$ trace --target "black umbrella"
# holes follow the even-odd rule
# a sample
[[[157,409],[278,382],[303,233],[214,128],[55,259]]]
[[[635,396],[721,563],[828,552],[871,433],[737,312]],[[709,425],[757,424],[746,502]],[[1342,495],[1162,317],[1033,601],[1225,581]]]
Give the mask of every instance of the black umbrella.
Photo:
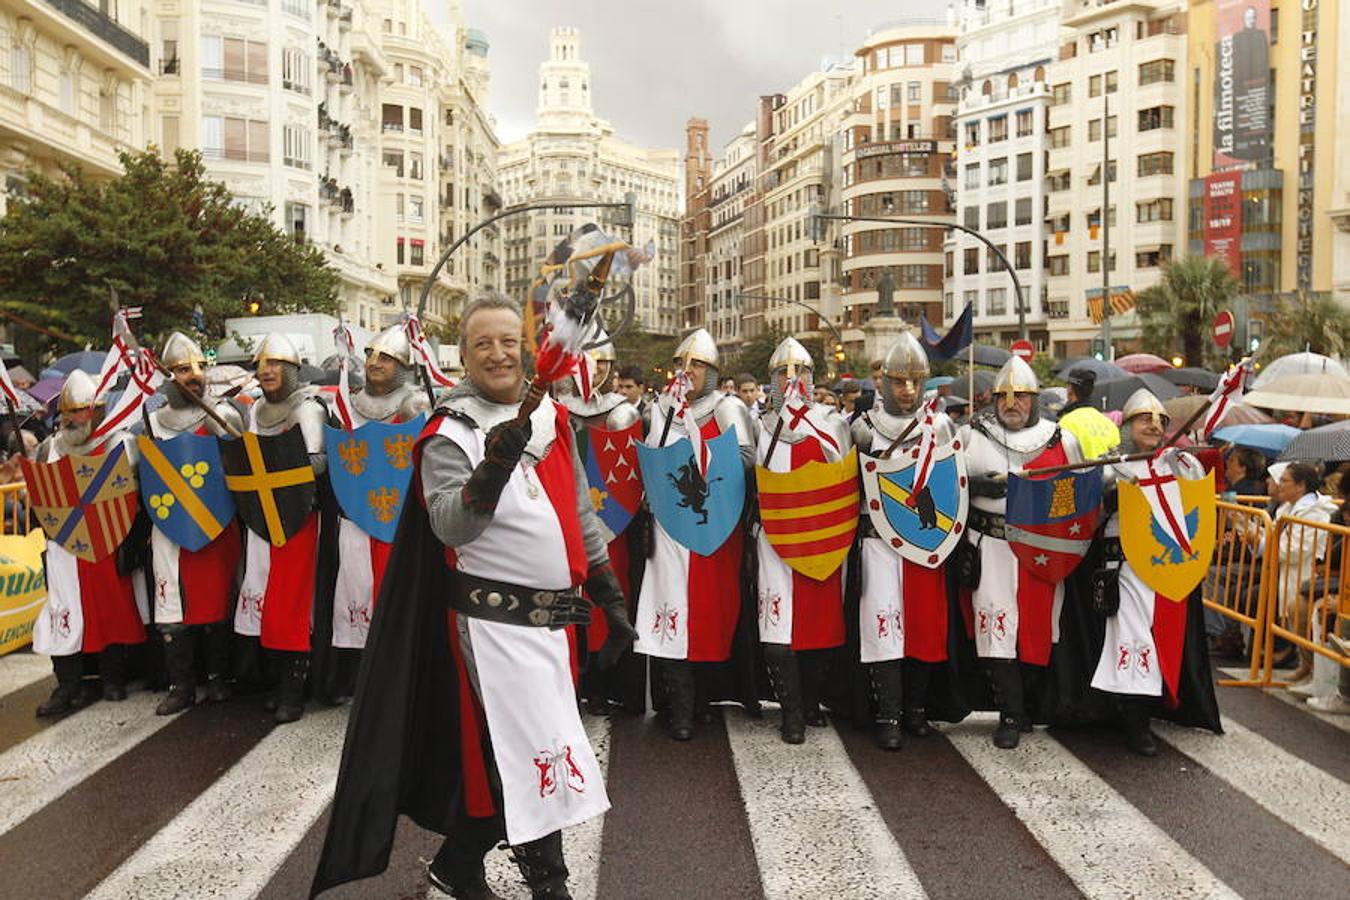
[[[1092,401],[1100,410],[1121,410],[1131,395],[1140,389],[1146,389],[1153,393],[1160,401],[1165,401],[1182,395],[1179,388],[1157,375],[1145,373],[1098,382],[1095,387]]]
[[[1219,382],[1219,375],[1204,369],[1193,367],[1185,367],[1168,370],[1160,373],[1161,377],[1175,385],[1192,387],[1207,391],[1215,390]]]
[[[1052,370],[1058,377],[1067,378],[1068,373],[1076,369],[1086,369],[1092,372],[1098,381],[1127,377],[1129,373],[1114,363],[1089,356],[1073,358],[1057,363]]]
[[[1277,458],[1281,461],[1296,461],[1341,462],[1350,460],[1350,420],[1334,423],[1309,430],[1297,436],[1285,448]]]

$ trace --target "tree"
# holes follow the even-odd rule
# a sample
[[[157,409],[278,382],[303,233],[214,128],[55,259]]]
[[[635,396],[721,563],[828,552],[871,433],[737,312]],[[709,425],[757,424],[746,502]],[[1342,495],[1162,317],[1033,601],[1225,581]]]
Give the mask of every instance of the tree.
[[[1178,346],[1188,365],[1212,364],[1222,365],[1224,353],[1209,340],[1210,326],[1217,313],[1229,305],[1239,290],[1239,284],[1224,260],[1203,256],[1187,256],[1165,263],[1161,282],[1140,292],[1137,298],[1137,311],[1142,327],[1142,343],[1145,350],[1168,358]]]
[[[146,344],[199,322],[205,338],[223,338],[225,318],[249,314],[254,301],[262,314],[337,311],[337,276],[316,247],[299,242],[276,227],[266,212],[253,213],[235,205],[226,185],[207,179],[200,153],[180,149],[170,162],[153,150],[119,155],[124,173],[110,180],[94,179],[75,166],[65,166],[56,178],[32,173],[27,199],[11,202],[0,227],[0,306],[35,324],[68,336],[75,343],[105,346],[109,340],[111,290],[115,288],[121,306],[142,308],[143,318],[135,328]],[[58,346],[50,336],[25,333],[24,348],[33,356]]]
[[[636,364],[644,373],[648,384],[658,389],[664,385],[666,372],[672,367],[675,349],[679,342],[679,337],[649,333],[643,328],[640,321],[636,319],[613,340],[619,368]]]
[[[1277,303],[1276,314],[1265,319],[1265,339],[1260,349],[1262,358],[1273,359],[1289,354],[1306,350],[1334,357],[1340,357],[1345,350],[1350,329],[1350,312],[1328,292],[1305,293],[1301,292],[1292,298],[1283,298]]]

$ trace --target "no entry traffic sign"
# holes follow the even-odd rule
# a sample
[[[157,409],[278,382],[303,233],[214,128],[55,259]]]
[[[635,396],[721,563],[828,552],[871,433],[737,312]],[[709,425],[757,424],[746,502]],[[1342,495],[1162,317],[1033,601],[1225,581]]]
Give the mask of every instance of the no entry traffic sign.
[[[1212,336],[1217,346],[1221,348],[1227,348],[1233,339],[1235,331],[1235,318],[1229,310],[1222,310],[1215,318],[1212,328]]]
[[[1010,345],[1010,351],[1029,364],[1035,356],[1035,349],[1032,343],[1027,340],[1019,340]]]

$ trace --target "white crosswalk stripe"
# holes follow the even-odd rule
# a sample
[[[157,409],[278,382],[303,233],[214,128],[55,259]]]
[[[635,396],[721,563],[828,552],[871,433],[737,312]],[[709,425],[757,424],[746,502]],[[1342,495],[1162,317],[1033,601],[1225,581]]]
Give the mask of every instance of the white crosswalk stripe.
[[[1270,741],[1230,719],[1225,722],[1226,735],[1218,736],[1166,723],[1157,723],[1156,731],[1169,743],[1250,797],[1267,810],[1342,859],[1350,859],[1350,785],[1289,753]]]
[[[160,697],[149,693],[137,693],[118,703],[99,702],[61,720],[0,755],[0,835],[9,830],[35,812],[58,798],[80,782],[171,722],[172,718],[153,715]]]
[[[737,714],[726,717],[727,730],[767,900],[785,900],[809,896],[863,898],[922,898],[927,896],[899,846],[879,814],[862,779],[850,761],[838,735],[831,729],[811,729],[806,744],[793,746],[782,743],[777,732],[777,715],[771,712],[758,721]]]
[[[995,749],[988,738],[997,717],[989,713],[976,713],[962,727],[945,732],[958,751],[1024,823],[1037,840],[1087,896],[1095,898],[1179,897],[1231,898],[1239,896],[1053,738],[1043,732],[1025,736],[1020,746],[1014,751]],[[971,727],[980,720],[989,724],[988,728]]]
[[[148,899],[178,897],[251,898],[259,893],[331,800],[345,731],[346,709],[333,708],[310,712],[301,721],[274,730],[87,896],[104,900],[131,897]]]
[[[3,659],[4,664],[0,666],[0,698],[24,688],[51,675],[53,671],[49,657],[33,653],[16,653]]]

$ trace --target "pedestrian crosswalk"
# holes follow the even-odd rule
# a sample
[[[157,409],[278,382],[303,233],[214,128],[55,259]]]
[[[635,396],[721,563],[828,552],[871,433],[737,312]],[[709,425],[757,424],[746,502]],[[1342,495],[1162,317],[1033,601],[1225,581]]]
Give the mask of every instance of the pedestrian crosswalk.
[[[1305,899],[1350,895],[1350,738],[1341,730],[1272,697],[1244,689],[1224,689],[1225,736],[1157,723],[1164,753],[1151,761],[1128,756],[1113,734],[1040,728],[1012,752],[991,747],[994,717],[979,713],[897,753],[883,753],[847,724],[811,729],[801,747],[781,743],[773,709],[758,719],[730,707],[686,745],[667,740],[654,720],[586,718],[615,809],[568,832],[565,839],[573,895],[581,900],[693,897],[807,898],[1044,897],[1257,897],[1278,889]],[[321,847],[348,711],[314,706],[300,723],[274,727],[242,697],[223,708],[200,706],[173,720],[152,715],[157,696],[139,691],[120,705],[100,702],[40,729],[0,754],[0,895],[60,898],[304,897]],[[332,897],[438,897],[421,872],[440,839],[404,821],[386,875],[333,891]],[[0,657],[0,703],[46,676],[33,656]],[[489,883],[506,900],[529,898],[505,851],[488,858]]]

